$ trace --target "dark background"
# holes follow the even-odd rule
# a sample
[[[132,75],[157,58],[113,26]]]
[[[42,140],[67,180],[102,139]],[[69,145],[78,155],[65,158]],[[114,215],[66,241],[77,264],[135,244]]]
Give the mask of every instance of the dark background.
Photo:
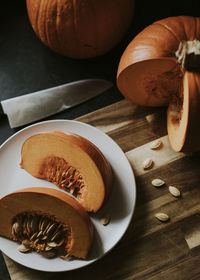
[[[132,25],[123,39],[113,50],[102,56],[94,59],[80,60],[66,58],[54,53],[41,43],[34,33],[29,23],[26,11],[25,0],[18,0],[14,1],[2,1],[0,11],[0,101],[9,98],[51,87],[80,79],[97,77],[108,79],[114,83],[114,89],[108,91],[80,105],[51,117],[47,119],[72,119],[121,100],[123,97],[116,87],[116,74],[119,60],[125,48],[132,38],[146,26],[159,19],[171,16],[184,15],[199,16],[200,12],[200,1],[161,1],[135,0],[134,15]],[[6,117],[1,117],[0,122],[0,144],[10,136],[21,128],[13,129],[10,128]],[[10,279],[0,253],[0,280],[5,280]]]

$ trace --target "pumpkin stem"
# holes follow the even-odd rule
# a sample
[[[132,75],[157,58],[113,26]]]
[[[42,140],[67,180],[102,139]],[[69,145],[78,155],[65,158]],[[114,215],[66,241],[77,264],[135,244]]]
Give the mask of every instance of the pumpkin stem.
[[[199,69],[200,71],[200,42],[199,40],[196,40],[192,41],[181,41],[179,45],[178,49],[175,53],[176,58],[177,56],[178,61],[181,65],[183,69],[188,70],[195,70]]]

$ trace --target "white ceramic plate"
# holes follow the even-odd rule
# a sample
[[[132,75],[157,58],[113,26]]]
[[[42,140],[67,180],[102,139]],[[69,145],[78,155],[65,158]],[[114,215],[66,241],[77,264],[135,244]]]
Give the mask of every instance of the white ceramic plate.
[[[35,178],[19,167],[20,159],[20,154],[22,145],[25,140],[32,135],[37,133],[54,130],[59,130],[65,132],[70,132],[78,134],[86,138],[95,144],[103,153],[112,166],[113,174],[113,187],[111,197],[108,201],[98,213],[90,215],[95,228],[94,242],[90,253],[87,260],[82,260],[76,259],[69,261],[58,258],[54,259],[47,259],[36,253],[23,254],[17,251],[18,244],[5,238],[0,237],[0,249],[9,257],[15,261],[23,265],[33,269],[52,272],[65,271],[76,269],[87,265],[97,260],[110,251],[118,242],[124,234],[131,220],[134,211],[136,194],[135,181],[134,175],[131,167],[125,155],[119,146],[108,136],[96,128],[80,122],[68,120],[54,120],[37,123],[21,130],[8,139],[0,148],[0,176],[1,180],[0,197],[17,190],[27,187],[45,187],[58,188],[49,182]],[[106,211],[111,215],[111,221],[107,226],[103,226],[100,221],[100,216]]]

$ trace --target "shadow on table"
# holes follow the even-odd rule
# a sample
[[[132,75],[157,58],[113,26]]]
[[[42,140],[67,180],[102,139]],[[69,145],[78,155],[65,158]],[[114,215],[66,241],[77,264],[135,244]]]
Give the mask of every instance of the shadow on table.
[[[10,277],[6,266],[2,255],[0,251],[0,280],[11,280],[11,279]]]

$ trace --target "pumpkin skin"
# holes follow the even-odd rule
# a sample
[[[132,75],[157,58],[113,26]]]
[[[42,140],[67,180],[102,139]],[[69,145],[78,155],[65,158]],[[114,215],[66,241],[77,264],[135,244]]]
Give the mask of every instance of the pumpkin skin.
[[[52,131],[50,132],[37,134],[30,137],[24,142],[21,151],[21,167],[31,174],[34,177],[50,181],[65,191],[71,192],[73,186],[67,187],[73,178],[72,174],[75,174],[74,186],[80,187],[75,183],[79,180],[77,177],[81,176],[80,182],[82,186],[76,197],[81,205],[89,212],[96,212],[101,208],[103,204],[110,196],[112,184],[112,170],[109,163],[99,149],[89,141],[80,135],[69,133],[65,133],[58,131]],[[66,175],[67,172],[70,176]]]
[[[102,0],[100,1],[92,0],[28,0],[26,2],[29,19],[34,31],[44,44],[54,51],[62,55],[73,58],[89,58],[99,56],[106,53],[119,43],[130,25],[133,15],[133,10],[134,0]]]
[[[69,255],[85,259],[87,256],[91,247],[93,240],[93,226],[87,213],[79,203],[73,198],[60,191],[53,189],[49,188],[35,187],[30,188],[26,188],[9,194],[0,199],[0,235],[9,239],[13,239],[11,227],[12,223],[14,217],[20,213],[27,213],[31,212],[38,213],[44,213],[54,217],[63,223],[69,226],[72,232],[72,238],[70,242],[69,251],[68,250]]]
[[[155,22],[147,27],[132,40],[125,50],[120,61],[117,74],[117,84],[120,91],[125,97],[133,103],[144,106],[165,106],[169,105],[167,116],[167,123],[169,139],[172,147],[175,151],[182,151],[189,152],[200,150],[200,134],[197,128],[200,124],[197,113],[200,109],[199,96],[199,77],[198,70],[186,70],[180,65],[176,53],[182,41],[191,41],[200,40],[200,18],[185,16],[178,16],[163,19]]]

